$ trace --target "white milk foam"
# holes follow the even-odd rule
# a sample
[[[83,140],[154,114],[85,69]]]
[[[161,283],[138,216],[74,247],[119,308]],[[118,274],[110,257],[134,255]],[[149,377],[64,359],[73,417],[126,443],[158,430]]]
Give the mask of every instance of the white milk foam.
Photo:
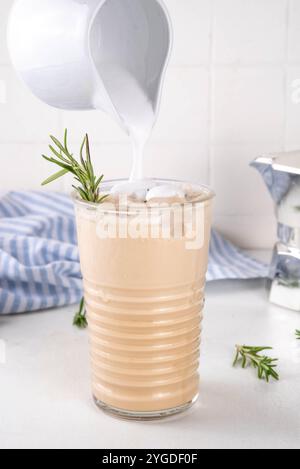
[[[119,183],[112,188],[110,192],[113,195],[119,195],[124,194],[135,198],[140,201],[145,201],[147,198],[147,193],[157,184],[153,181],[141,180],[139,181],[131,181]]]
[[[141,180],[139,181],[135,181],[121,182],[112,187],[110,193],[113,195],[126,195],[135,199],[140,202],[149,202],[164,199],[184,200],[185,198],[193,193],[193,187],[183,183],[166,183],[162,181],[148,180]]]
[[[183,189],[183,187],[177,186],[174,184],[162,184],[154,187],[147,192],[146,197],[146,201],[148,202],[154,199],[173,198],[183,199],[186,197],[186,193]]]

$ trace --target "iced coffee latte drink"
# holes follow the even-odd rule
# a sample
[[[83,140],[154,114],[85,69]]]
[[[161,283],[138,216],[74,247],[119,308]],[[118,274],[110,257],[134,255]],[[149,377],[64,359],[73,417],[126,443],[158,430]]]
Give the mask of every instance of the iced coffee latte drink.
[[[213,194],[208,188],[177,182],[154,180],[132,185],[116,181],[104,184],[104,191],[109,195],[103,204],[98,205],[76,200],[76,211],[81,267],[84,280],[84,293],[88,316],[93,397],[99,407],[120,417],[136,419],[154,419],[178,413],[190,407],[198,398],[199,378],[199,352],[201,323],[203,311],[205,278],[207,268],[211,221],[211,209]]]

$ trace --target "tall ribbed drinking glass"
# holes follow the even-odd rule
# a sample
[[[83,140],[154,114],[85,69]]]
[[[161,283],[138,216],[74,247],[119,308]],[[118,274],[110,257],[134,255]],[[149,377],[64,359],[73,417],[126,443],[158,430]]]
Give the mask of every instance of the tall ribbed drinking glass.
[[[84,282],[84,293],[88,316],[93,397],[99,407],[119,417],[137,419],[153,419],[175,414],[187,409],[197,400],[199,385],[199,354],[201,323],[203,311],[205,279],[207,267],[211,224],[212,191],[203,186],[196,186],[200,197],[194,202],[167,204],[130,204],[126,208],[111,206],[109,202],[97,205],[76,200],[76,214],[81,265]],[[109,189],[113,183],[106,183],[105,189]]]

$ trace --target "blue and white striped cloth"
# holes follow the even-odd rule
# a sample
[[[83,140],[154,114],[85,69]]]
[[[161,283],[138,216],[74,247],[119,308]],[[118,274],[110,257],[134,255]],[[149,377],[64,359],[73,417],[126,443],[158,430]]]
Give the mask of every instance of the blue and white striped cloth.
[[[42,192],[10,192],[0,196],[0,314],[19,313],[45,309],[79,302],[82,295],[82,284],[76,236],[75,221],[72,201],[65,194]],[[228,278],[248,278],[263,277],[267,275],[268,267],[251,258],[213,231],[210,253],[210,260],[207,279],[212,280]]]

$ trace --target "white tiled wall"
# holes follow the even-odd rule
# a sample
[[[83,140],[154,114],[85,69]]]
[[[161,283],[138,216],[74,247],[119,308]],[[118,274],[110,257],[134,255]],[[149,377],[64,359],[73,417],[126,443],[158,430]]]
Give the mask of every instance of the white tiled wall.
[[[217,193],[215,208],[215,225],[232,240],[245,247],[270,247],[275,237],[275,226],[271,200],[258,174],[249,167],[249,162],[256,156],[264,152],[300,148],[300,0],[165,0],[171,15],[175,31],[174,50],[166,80],[160,116],[146,152],[145,163],[147,175],[181,178],[204,182],[213,186]],[[131,163],[131,149],[127,138],[111,119],[97,112],[74,113],[52,110],[34,98],[17,78],[10,65],[5,43],[7,15],[13,0],[0,0],[0,159],[0,189],[38,188],[41,180],[49,174],[49,167],[40,157],[41,152],[46,152],[49,133],[61,134],[64,127],[68,127],[75,149],[85,131],[89,132],[97,168],[108,177],[128,177]],[[59,181],[51,189],[66,190],[69,182]]]

